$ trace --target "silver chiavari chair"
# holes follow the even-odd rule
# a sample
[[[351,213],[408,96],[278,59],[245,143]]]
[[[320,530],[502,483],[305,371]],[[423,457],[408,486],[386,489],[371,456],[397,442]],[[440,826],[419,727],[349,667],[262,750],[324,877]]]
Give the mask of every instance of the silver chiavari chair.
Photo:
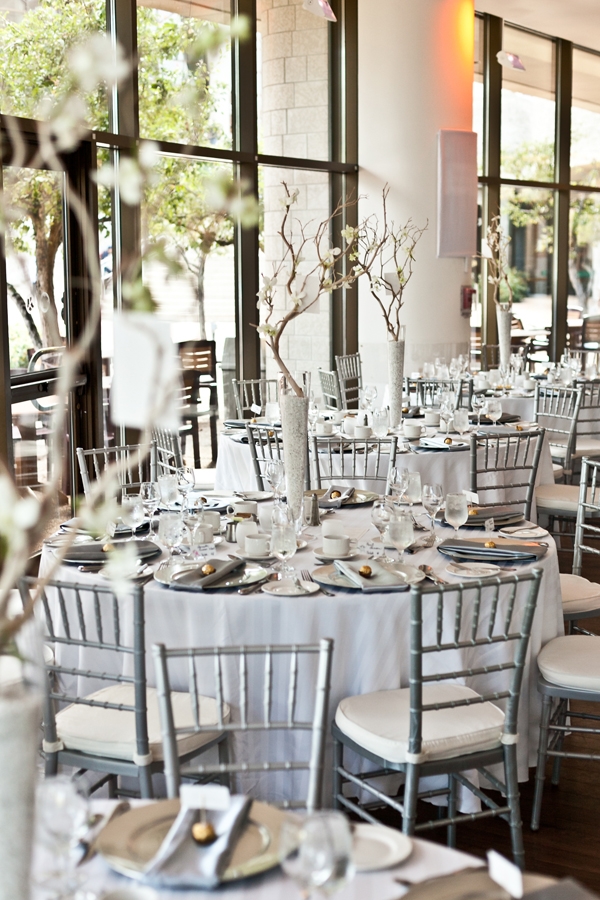
[[[281,429],[274,429],[270,426],[247,423],[246,430],[251,457],[257,484],[257,490],[262,491],[269,490],[269,483],[265,474],[268,463],[274,460],[283,460],[283,446]]]
[[[600,617],[600,585],[582,576],[584,554],[600,556],[600,462],[583,458],[582,463],[575,534],[572,574],[560,573],[563,612],[569,633],[592,634],[579,625],[579,620]]]
[[[540,457],[544,438],[544,428],[536,430],[516,432],[510,435],[489,433],[483,434],[472,434],[470,440],[470,489],[479,495],[479,505],[483,507],[498,505],[517,507],[515,511],[522,511],[526,519],[530,518]],[[485,495],[489,497],[486,502]]]
[[[325,371],[319,368],[318,372],[320,381],[321,392],[324,404],[327,409],[341,410],[343,407],[338,376],[336,372],[332,371]]]
[[[498,815],[509,822],[515,864],[525,866],[517,775],[518,708],[528,644],[543,570],[537,568],[525,574],[452,585],[411,588],[410,671],[408,687],[346,698],[338,706],[333,726],[334,748],[334,806],[346,808],[368,822],[377,823],[369,809],[385,804],[401,815],[403,833],[411,834],[446,826],[449,846],[455,845],[457,823]],[[448,803],[448,816],[417,823],[417,800],[446,794]],[[405,775],[404,798],[388,796],[370,779],[399,772]],[[456,810],[458,785],[472,792],[488,808],[476,813],[461,815]],[[465,775],[468,770],[476,770],[506,799],[497,803]],[[419,779],[431,775],[447,775],[447,787],[418,793]],[[370,772],[352,772],[344,763],[344,750],[351,751],[369,762]],[[489,647],[486,665],[473,668],[468,664],[474,647]],[[342,788],[347,781],[372,798],[372,802],[349,799]],[[488,769],[498,763],[504,767],[503,781]]]
[[[348,409],[349,408],[357,407],[360,399],[360,394],[363,387],[362,368],[361,358],[359,353],[336,356],[335,359],[341,398],[342,408]]]
[[[344,483],[377,482],[381,485],[381,493],[387,493],[390,469],[396,465],[397,447],[397,437],[360,439],[356,438],[325,438],[313,436],[309,439],[310,455],[313,471],[312,483],[319,489],[325,485]]]
[[[322,806],[323,771],[333,644],[330,638],[314,644],[168,649],[162,644],[153,645],[153,651],[159,696],[168,797],[178,797],[181,777],[186,774],[181,770],[176,749],[178,741],[204,735],[211,729],[202,719],[202,708],[193,702],[200,684],[210,678],[217,703],[217,726],[226,736],[244,735],[244,758],[207,765],[194,764],[194,776],[227,778],[232,775],[250,773],[258,777],[263,773],[285,773],[287,782],[297,789],[296,772],[308,771],[308,787],[304,799],[287,799],[281,805],[287,808],[307,808],[309,812]],[[194,711],[194,721],[182,728],[174,722],[171,684],[179,663],[179,676],[187,669],[187,681]],[[253,735],[260,740],[261,734],[279,755],[276,759],[264,759],[265,752],[250,749]],[[227,698],[236,713],[235,722],[225,716]],[[302,741],[297,732],[309,733],[310,741]],[[272,738],[283,732],[282,740]],[[297,757],[307,750],[305,758]]]
[[[258,378],[260,379],[246,379],[242,380],[232,379],[233,390],[238,419],[243,419],[245,412],[251,416],[263,414],[267,403],[279,403],[278,383],[277,379]],[[257,413],[257,408],[263,411]]]
[[[558,386],[541,387],[536,383],[535,396],[535,421],[538,426],[545,428],[550,447],[552,458],[563,467],[566,481],[570,483],[572,476],[572,461],[576,446],[577,424],[584,393],[581,388]]]
[[[152,774],[164,771],[156,689],[146,687],[144,593],[142,585],[132,585],[131,600],[121,602],[109,587],[52,580],[43,588],[40,604],[45,642],[51,651],[43,710],[45,768],[47,775],[55,775],[59,764],[105,774],[93,789],[108,780],[113,791],[118,776],[138,777],[142,797],[153,797]],[[194,720],[189,694],[179,693],[172,701],[178,725],[188,725]],[[205,749],[209,742],[207,734],[200,734],[176,748],[185,763]],[[203,697],[203,708],[207,722],[213,722],[212,744],[224,739],[216,728],[215,700]],[[22,578],[19,585],[23,603],[27,602],[38,581],[32,578]]]
[[[139,490],[140,484],[145,481],[156,481],[157,475],[157,461],[156,444],[152,440],[148,456],[138,456],[143,445],[125,445],[117,447],[107,447],[85,450],[80,447],[76,448],[76,454],[85,496],[90,496],[93,482],[101,477],[109,466],[117,464],[119,468],[117,478],[122,492]]]
[[[157,428],[152,431],[154,441],[156,448],[156,457],[157,477],[166,474],[175,474],[177,469],[184,465],[182,454],[181,443],[178,435],[164,429]]]
[[[414,379],[406,378],[406,392],[409,398],[414,397],[417,406],[430,407],[439,406],[441,393],[446,392],[454,394],[454,409],[463,408],[470,410],[473,392],[473,378],[464,378],[453,380],[427,379]]]

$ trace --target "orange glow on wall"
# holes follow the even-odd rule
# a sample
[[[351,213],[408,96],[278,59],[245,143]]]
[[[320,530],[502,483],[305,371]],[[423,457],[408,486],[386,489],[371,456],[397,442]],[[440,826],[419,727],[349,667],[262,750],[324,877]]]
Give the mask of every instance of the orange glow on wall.
[[[445,94],[454,98],[450,108],[464,108],[458,120],[445,122],[443,127],[471,130],[472,112],[472,88],[474,53],[474,0],[442,0],[437,5],[437,25],[435,39],[435,64],[438,71],[437,78]]]

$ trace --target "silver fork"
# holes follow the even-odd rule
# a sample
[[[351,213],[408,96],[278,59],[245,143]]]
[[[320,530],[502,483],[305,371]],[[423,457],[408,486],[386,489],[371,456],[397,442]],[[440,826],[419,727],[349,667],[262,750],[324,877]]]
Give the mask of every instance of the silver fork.
[[[301,574],[303,580],[311,582],[316,583],[310,572],[307,570],[302,570]],[[324,595],[332,597],[336,594],[326,589],[321,585],[319,583],[319,589]]]

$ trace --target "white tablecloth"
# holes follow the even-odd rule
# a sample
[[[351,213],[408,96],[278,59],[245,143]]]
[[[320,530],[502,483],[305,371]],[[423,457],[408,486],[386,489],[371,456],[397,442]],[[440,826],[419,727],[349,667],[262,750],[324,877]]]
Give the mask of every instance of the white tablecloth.
[[[395,881],[397,878],[416,883],[432,878],[453,873],[467,867],[479,867],[483,862],[471,855],[425,840],[413,838],[413,850],[409,858],[403,864],[383,871],[357,874],[353,880],[334,895],[341,900],[394,900],[407,890]],[[299,897],[299,892],[290,879],[278,867],[269,872],[252,878],[222,886],[215,892],[188,890],[183,893],[179,891],[160,890],[156,895],[164,900],[179,900],[183,897],[193,900],[204,900],[215,893],[230,900],[286,900]],[[79,869],[83,881],[82,891],[90,891],[96,896],[100,896],[111,890],[121,890],[135,887],[136,883],[113,872],[101,857],[96,856]],[[93,801],[93,809],[103,811],[108,807],[105,801]],[[34,891],[34,896],[37,900],[38,892]],[[34,865],[34,880],[37,871]]]
[[[191,592],[170,590],[153,581],[146,586],[146,639],[148,648],[157,641],[172,647],[265,644],[313,643],[322,638],[334,638],[330,709],[331,719],[338,704],[345,696],[407,686],[409,667],[409,593],[363,594],[359,592],[339,592],[333,599],[320,594],[281,599],[261,592],[242,597],[236,592]],[[545,643],[564,632],[557,556],[554,541],[550,536],[548,554],[538,563],[544,572],[530,645],[530,660],[534,661]],[[536,688],[536,667],[528,663],[524,677],[519,729],[519,779],[528,780],[528,767],[535,764],[541,703]],[[377,535],[370,521],[370,507],[339,510],[334,515],[353,539],[365,535],[373,538]],[[256,778],[254,795],[261,799],[278,801],[289,792],[285,778],[269,774],[261,785]],[[419,551],[407,559],[412,564],[430,563],[438,573],[443,573],[447,561],[435,548]],[[267,754],[276,759],[291,751],[290,735],[274,735]],[[292,561],[296,569],[313,569],[317,563],[310,546],[297,554]],[[93,582],[99,577],[79,572],[76,567],[62,566],[60,578],[87,583]],[[298,700],[300,709],[310,707],[310,699],[301,683]],[[187,671],[184,666],[179,684],[176,673],[172,687],[187,690]],[[41,574],[47,571],[51,551],[45,547],[41,564]],[[493,677],[500,690],[506,686],[506,675],[501,673]],[[320,545],[319,528],[307,531],[316,541],[312,547]],[[154,684],[153,663],[148,658],[148,683]],[[236,545],[222,544],[222,555],[237,549]],[[450,528],[439,528],[444,537],[451,535]],[[233,684],[232,701],[236,703],[237,684]],[[78,661],[85,667],[85,650]],[[123,640],[131,639],[131,634],[125,629]],[[473,536],[473,529],[464,529],[465,534]],[[471,655],[469,665],[478,664]],[[329,755],[325,772],[331,768]],[[521,566],[518,570],[527,571],[529,566]]]

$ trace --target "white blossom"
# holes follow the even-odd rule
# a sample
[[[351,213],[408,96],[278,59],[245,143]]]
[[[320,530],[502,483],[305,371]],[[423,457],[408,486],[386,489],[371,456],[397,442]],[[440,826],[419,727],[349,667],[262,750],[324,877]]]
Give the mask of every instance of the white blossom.
[[[103,570],[103,574],[109,581],[113,590],[118,597],[126,596],[129,592],[131,580],[136,576],[138,569],[137,551],[134,542],[122,542],[107,554],[108,558]]]
[[[280,204],[283,209],[288,208],[295,204],[298,198],[299,194],[299,189],[295,189],[291,194],[284,197],[280,200]]]
[[[257,331],[260,334],[266,337],[271,337],[277,335],[277,329],[272,325],[266,324],[258,326]]]
[[[72,48],[68,57],[68,64],[79,85],[84,92],[93,92],[100,83],[105,83],[109,86],[117,84],[127,76],[129,68],[123,49],[120,44],[114,44],[109,36],[97,33],[93,35],[87,40]]]

